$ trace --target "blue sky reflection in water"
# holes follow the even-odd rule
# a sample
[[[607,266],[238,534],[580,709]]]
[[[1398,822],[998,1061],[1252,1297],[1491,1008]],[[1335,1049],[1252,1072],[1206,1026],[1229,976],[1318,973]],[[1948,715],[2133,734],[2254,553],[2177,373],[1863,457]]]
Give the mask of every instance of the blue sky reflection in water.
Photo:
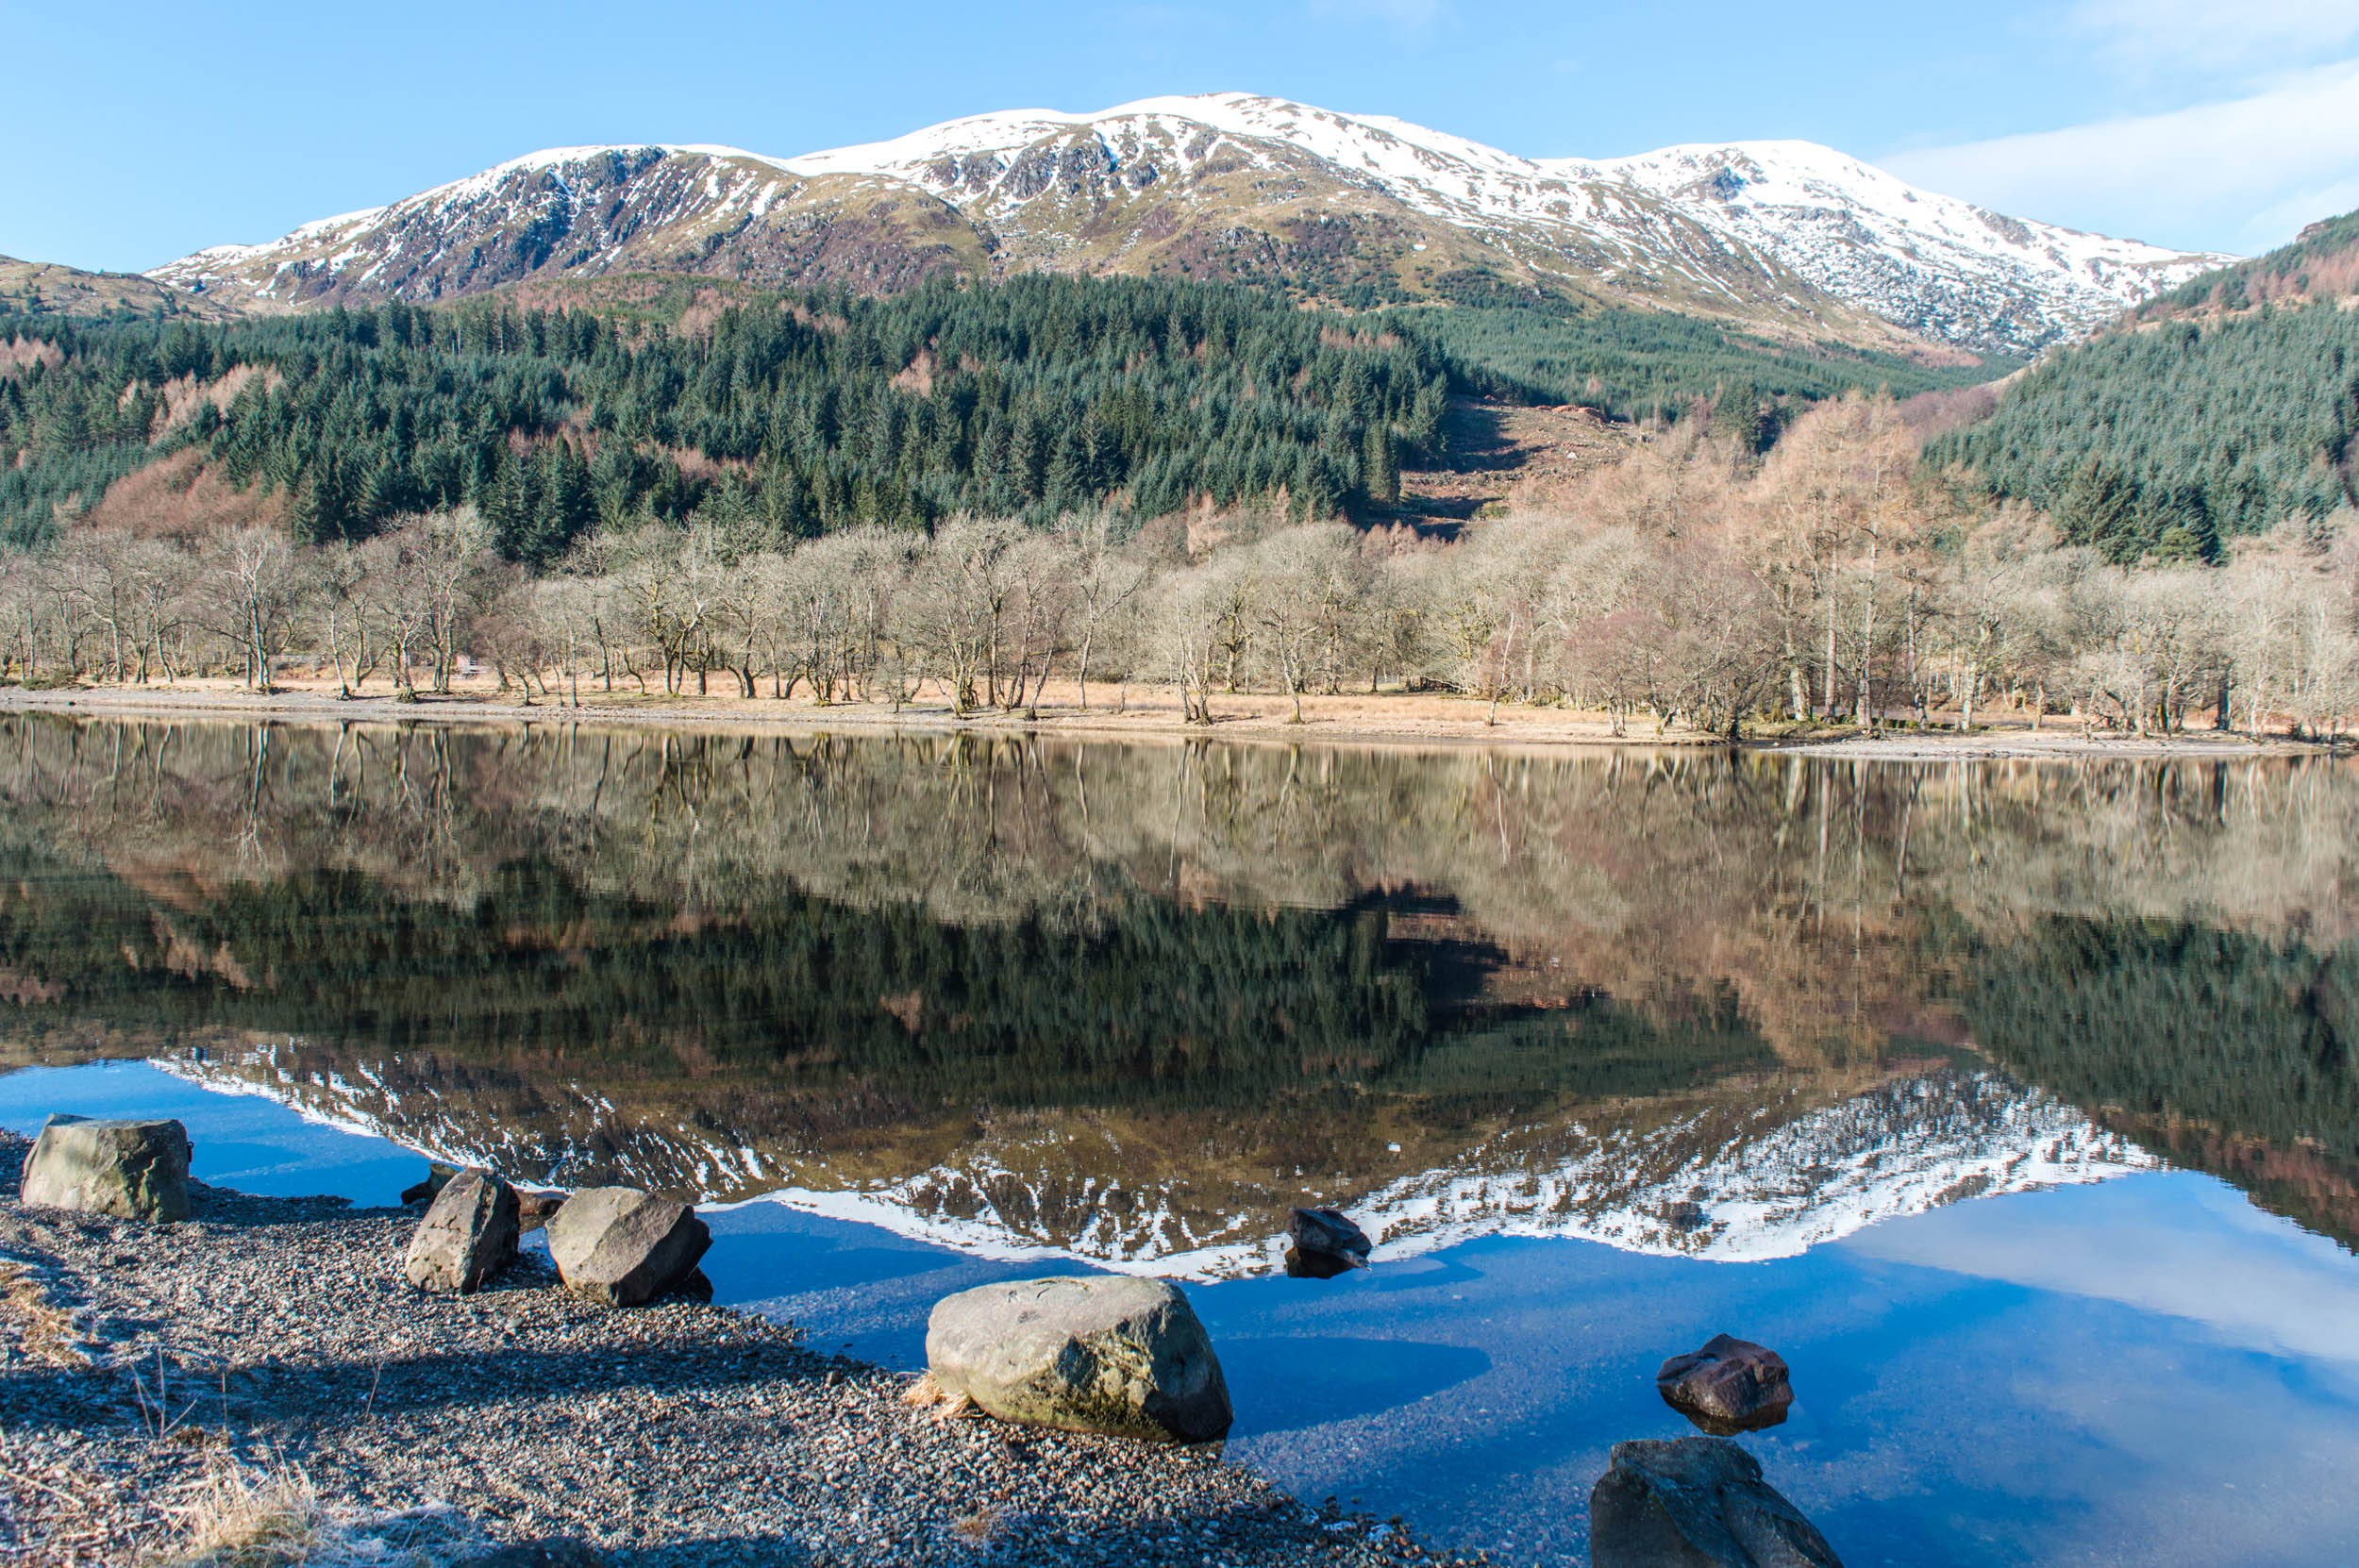
[[[1729,1329],[1769,1343],[1792,1364],[1799,1401],[1787,1425],[1743,1440],[1853,1564],[2215,1564],[2230,1540],[2241,1564],[2319,1564],[2359,1558],[2359,1506],[2345,1481],[2359,1454],[2359,1259],[2207,1176],[2142,1171],[2093,1185],[1976,1199],[1879,1224],[1795,1258],[1732,1264],[1638,1255],[1579,1240],[1507,1237],[1471,1241],[1327,1282],[1262,1276],[1190,1287],[1221,1352],[1240,1415],[1228,1453],[1314,1502],[1330,1494],[1517,1561],[1583,1561],[1585,1497],[1613,1441],[1688,1430],[1654,1393],[1650,1376],[1665,1355]],[[922,1365],[924,1315],[939,1295],[993,1279],[1079,1269],[1067,1259],[979,1259],[929,1242],[758,1199],[711,1213],[717,1242],[706,1263],[719,1298],[800,1322],[817,1344],[909,1370]],[[29,1133],[47,1112],[177,1115],[192,1127],[199,1177],[263,1193],[332,1193],[381,1204],[419,1173],[419,1157],[387,1141],[324,1125],[261,1097],[209,1091],[143,1064],[96,1064],[0,1075],[0,1126]]]

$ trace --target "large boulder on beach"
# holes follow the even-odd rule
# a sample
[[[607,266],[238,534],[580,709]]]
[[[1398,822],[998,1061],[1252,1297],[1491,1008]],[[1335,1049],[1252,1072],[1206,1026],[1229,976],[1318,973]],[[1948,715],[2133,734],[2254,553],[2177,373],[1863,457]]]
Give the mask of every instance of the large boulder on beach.
[[[405,1260],[405,1274],[413,1287],[434,1293],[472,1293],[511,1264],[518,1257],[519,1204],[517,1193],[499,1176],[464,1170],[445,1182],[414,1234]]]
[[[1782,1494],[1765,1482],[1759,1463],[1738,1444],[1721,1438],[1694,1437],[1669,1441],[1631,1441],[1614,1445],[1610,1468],[1592,1491],[1590,1514],[1592,1568],[1841,1568],[1840,1560],[1816,1528]]]
[[[1793,1399],[1787,1366],[1775,1351],[1722,1333],[1699,1349],[1665,1361],[1658,1373],[1657,1386],[1665,1400],[1704,1430],[1724,1437],[1783,1423]]]
[[[20,1200],[25,1204],[162,1222],[185,1220],[191,1213],[189,1176],[192,1148],[184,1126],[176,1120],[97,1120],[60,1114],[50,1117],[25,1161],[20,1184]]]
[[[1167,1281],[1126,1276],[1064,1276],[994,1284],[951,1295],[935,1304],[925,1343],[930,1375],[945,1393],[965,1395],[987,1413],[1013,1422],[1163,1442],[1199,1443],[1221,1440],[1232,1425],[1232,1410],[1220,1366],[1208,1336],[1181,1293]]]
[[[570,1196],[547,1222],[547,1243],[564,1285],[577,1293],[616,1306],[639,1306],[690,1276],[711,1243],[710,1229],[689,1206],[632,1188],[614,1186],[584,1189]]]

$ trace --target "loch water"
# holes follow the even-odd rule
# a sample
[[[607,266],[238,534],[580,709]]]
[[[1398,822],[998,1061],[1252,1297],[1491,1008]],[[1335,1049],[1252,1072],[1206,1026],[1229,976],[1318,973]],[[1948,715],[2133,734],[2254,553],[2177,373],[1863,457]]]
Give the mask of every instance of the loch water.
[[[1614,1442],[1690,1430],[1654,1392],[1656,1365],[1725,1331],[1775,1347],[1793,1368],[1791,1418],[1740,1440],[1851,1564],[2344,1563],[2359,1558],[2359,767],[2330,759],[1874,762],[1703,750],[1551,752],[605,728],[562,717],[509,726],[276,726],[0,716],[0,1124],[29,1131],[51,1110],[181,1116],[208,1181],[387,1204],[430,1154],[558,1186],[625,1180],[698,1203],[713,1221],[716,1297],[799,1323],[816,1343],[913,1369],[932,1300],[987,1279],[1108,1268],[1180,1278],[1215,1336],[1238,1410],[1229,1460],[1514,1563],[1585,1562],[1585,1500]],[[1343,1207],[1378,1241],[1374,1268],[1322,1281],[1285,1275],[1283,1229],[1290,1205]]]

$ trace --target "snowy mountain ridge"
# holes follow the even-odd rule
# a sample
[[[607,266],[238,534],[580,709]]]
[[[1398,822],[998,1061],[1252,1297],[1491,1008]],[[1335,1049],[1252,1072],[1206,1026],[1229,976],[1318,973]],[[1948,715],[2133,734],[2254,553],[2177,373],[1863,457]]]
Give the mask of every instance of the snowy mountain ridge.
[[[1473,284],[1714,313],[1818,337],[2024,353],[2080,335],[2142,300],[2223,260],[2002,216],[1926,192],[1837,151],[1797,141],[1681,146],[1624,158],[1527,158],[1383,115],[1354,116],[1246,93],[1147,99],[1090,115],[1025,109],[959,119],[884,142],[782,158],[708,144],[548,148],[381,208],[323,219],[265,244],[214,246],[153,271],[155,279],[267,308],[375,298],[435,299],[541,275],[669,270],[773,284],[841,282],[859,289],[899,289],[936,272],[1114,271],[1248,280],[1282,277],[1320,290],[1369,286],[1387,298],[1448,297]]]

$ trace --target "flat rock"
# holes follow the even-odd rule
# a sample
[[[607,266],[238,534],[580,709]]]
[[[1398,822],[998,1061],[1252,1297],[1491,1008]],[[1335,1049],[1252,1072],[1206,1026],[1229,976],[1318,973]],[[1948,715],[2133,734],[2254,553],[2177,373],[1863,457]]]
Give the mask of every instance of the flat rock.
[[[1759,1344],[1723,1334],[1716,1336],[1700,1349],[1665,1361],[1657,1375],[1657,1385],[1665,1400],[1707,1432],[1724,1437],[1782,1424],[1793,1399],[1788,1369],[1780,1355]]]
[[[616,1306],[638,1306],[688,1276],[711,1244],[710,1229],[688,1206],[632,1188],[616,1186],[583,1189],[567,1199],[547,1222],[547,1242],[564,1285],[577,1293]]]
[[[49,1118],[25,1162],[20,1185],[20,1200],[25,1204],[169,1223],[190,1217],[189,1173],[192,1148],[184,1126],[176,1120],[95,1120],[59,1114]]]
[[[454,1176],[443,1188],[415,1231],[405,1259],[405,1274],[414,1288],[434,1293],[472,1293],[515,1261],[518,1255],[519,1206],[517,1194],[506,1181],[482,1172],[467,1171]]]
[[[1831,1545],[1792,1503],[1764,1480],[1759,1463],[1736,1443],[1721,1438],[1694,1437],[1669,1441],[1634,1441],[1614,1445],[1611,1466],[1593,1490],[1590,1513],[1592,1568],[1842,1568]]]
[[[1003,1420],[1162,1442],[1202,1443],[1224,1438],[1233,1420],[1223,1375],[1208,1336],[1182,1293],[1166,1280],[1095,1275],[1005,1282],[959,1293],[938,1302],[930,1314],[926,1343],[929,1367],[937,1384]]]

